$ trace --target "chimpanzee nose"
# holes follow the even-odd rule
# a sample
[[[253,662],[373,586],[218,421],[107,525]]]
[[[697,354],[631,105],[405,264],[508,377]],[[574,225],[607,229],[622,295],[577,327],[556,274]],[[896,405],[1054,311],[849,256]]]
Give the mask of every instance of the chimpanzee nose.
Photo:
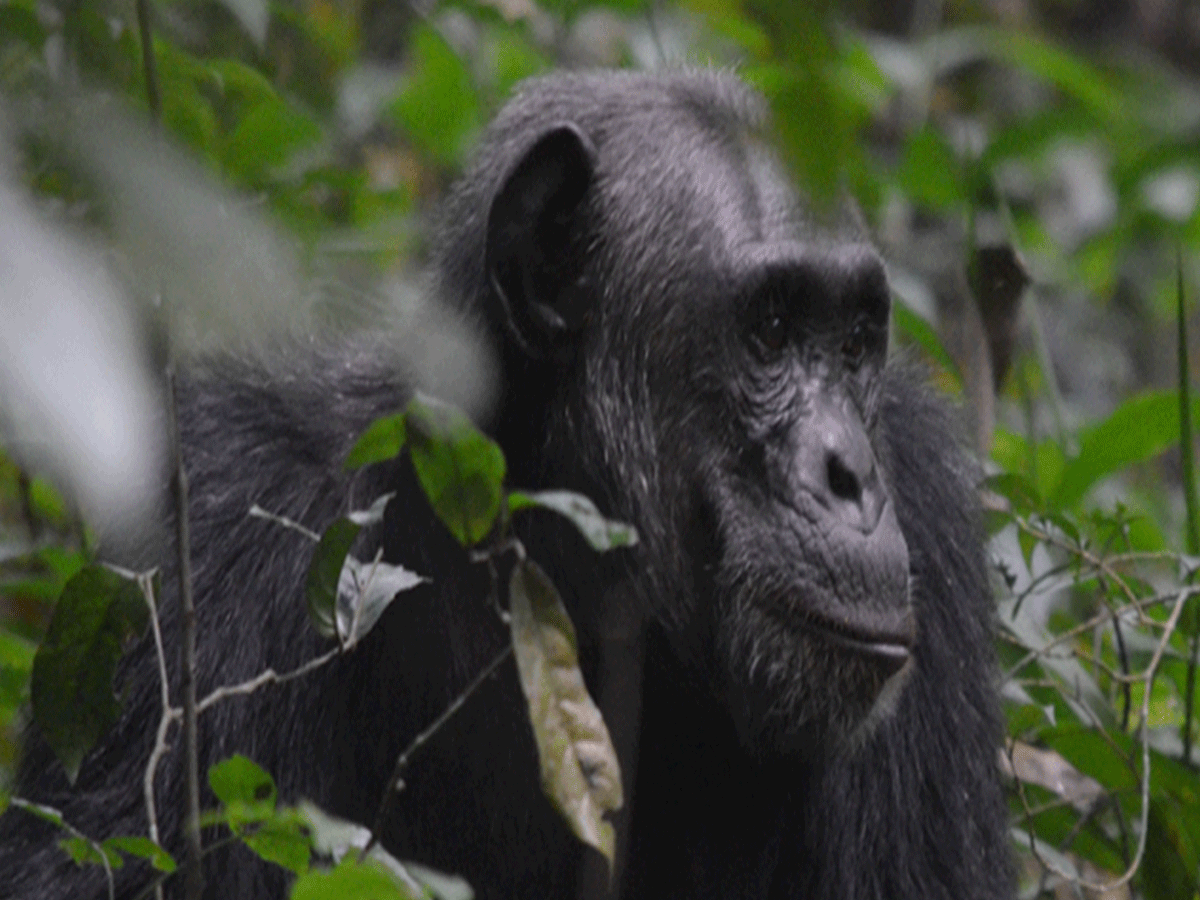
[[[815,499],[841,523],[868,535],[875,531],[886,503],[886,495],[878,475],[875,456],[864,427],[857,413],[846,404],[822,403],[808,423],[806,440],[813,442],[808,456],[811,461],[810,470],[806,475]]]

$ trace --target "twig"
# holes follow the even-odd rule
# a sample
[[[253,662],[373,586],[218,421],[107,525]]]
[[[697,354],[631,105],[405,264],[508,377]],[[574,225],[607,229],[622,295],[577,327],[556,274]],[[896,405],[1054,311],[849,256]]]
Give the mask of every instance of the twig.
[[[251,516],[264,519],[298,532],[314,542],[320,542],[320,535],[301,524],[287,517],[274,513],[254,504],[247,513]]]
[[[154,572],[138,573],[137,581],[147,605],[155,644],[161,690],[160,694],[161,712],[154,746],[148,759],[143,779],[143,792],[147,816],[149,837],[156,844],[161,845],[157,820],[154,781],[159,762],[168,749],[167,736],[171,724],[177,716],[170,702],[168,673],[153,588]],[[161,884],[156,884],[155,889],[156,900],[163,900]]]
[[[151,119],[156,125],[160,123],[162,115],[161,96],[158,79],[155,54],[152,43],[151,16],[150,0],[136,0],[136,14],[143,59],[143,72],[145,80],[147,101]]]
[[[188,483],[182,452],[174,362],[168,362],[166,371],[169,423],[174,465],[172,488],[175,510],[178,564],[179,593],[181,601],[181,628],[180,641],[182,712],[185,775],[183,789],[185,857],[185,897],[189,900],[201,900],[203,885],[201,853],[198,747],[196,692],[196,615],[191,576]]]
[[[511,641],[488,664],[427,728],[418,734],[399,756],[385,786],[371,831],[371,836],[360,852],[359,859],[363,860],[378,841],[395,795],[402,789],[403,783],[402,777],[412,756],[438,731],[442,728],[476,691],[513,652]]]
[[[1130,674],[1130,663],[1118,615],[1114,612],[1111,617],[1115,641],[1123,676],[1127,679]],[[1122,684],[1123,697],[1121,726],[1123,731],[1127,730],[1132,703],[1131,684],[1128,680],[1124,680]]]
[[[274,669],[267,669],[248,681],[233,685],[224,685],[212,691],[196,704],[197,713],[204,712],[222,700],[235,696],[251,694],[267,684],[281,684],[303,676],[327,663],[342,652],[341,647],[335,647],[295,669],[279,675]]]
[[[1030,850],[1045,869],[1078,885],[1081,889],[1101,894],[1112,891],[1129,882],[1137,871],[1145,854],[1150,804],[1150,750],[1148,718],[1153,681],[1185,604],[1192,592],[1188,588],[1177,593],[1177,601],[1164,627],[1164,632],[1144,673],[1145,685],[1139,717],[1139,727],[1141,734],[1142,761],[1140,794],[1141,800],[1141,810],[1138,843],[1134,857],[1125,871],[1119,878],[1107,883],[1094,883],[1062,871],[1037,854],[1030,824]]]
[[[52,816],[56,824],[75,838],[86,842],[99,856],[106,875],[109,900],[115,900],[115,885],[114,878],[107,854],[100,843],[84,834],[71,825],[63,816],[59,810],[33,803],[17,796],[12,796],[9,801],[11,806],[22,809],[44,820],[47,815]]]
[[[1001,682],[1013,679],[1024,668],[1041,657],[1046,656],[1049,650],[1107,621],[1111,613],[1107,608],[1103,613],[1099,614],[1068,630],[1061,632],[1040,648],[1032,649],[1005,672]],[[1133,610],[1141,614],[1148,608],[1167,601],[1180,594],[1175,593],[1142,598],[1110,611],[1118,615]],[[1183,593],[1190,597],[1200,593],[1200,586],[1184,588]],[[1014,644],[1024,647],[1026,644],[1001,633],[1001,639],[1011,639]],[[1124,680],[1118,673],[1110,671],[1110,677],[1119,680]],[[1148,624],[1165,628],[1164,623],[1151,620]],[[1141,681],[1143,676],[1132,676],[1133,681]],[[1078,651],[1071,649],[1072,655],[1078,655]]]

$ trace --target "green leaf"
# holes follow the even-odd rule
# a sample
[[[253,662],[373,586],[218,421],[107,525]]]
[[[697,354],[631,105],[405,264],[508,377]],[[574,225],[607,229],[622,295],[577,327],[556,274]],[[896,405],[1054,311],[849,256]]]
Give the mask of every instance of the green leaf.
[[[1037,511],[1042,508],[1042,500],[1035,485],[1023,476],[1013,472],[1003,472],[984,479],[984,487],[1008,499],[1016,512],[1027,513]]]
[[[313,848],[319,853],[335,860],[341,860],[349,855],[351,859],[356,859],[360,850],[370,842],[371,832],[365,827],[330,815],[310,802],[301,802],[299,809],[308,825]],[[409,890],[416,891],[422,887],[438,900],[472,900],[473,892],[468,884],[460,877],[441,873],[408,861],[402,863],[376,843],[368,852],[368,857],[379,864]]]
[[[309,566],[305,587],[305,600],[310,620],[320,635],[328,638],[337,637],[337,613],[339,585],[349,552],[360,531],[360,526],[347,518],[339,518],[328,527],[322,535]]]
[[[37,649],[37,644],[6,630],[0,628],[0,668],[8,669],[26,673],[31,672]]]
[[[277,797],[276,787],[270,774],[248,758],[239,754],[214,764],[208,771],[208,782],[214,794],[225,808],[224,819],[236,834],[246,825],[264,820],[274,813]]]
[[[1147,829],[1145,858],[1141,868],[1142,886],[1147,900],[1174,900],[1193,897],[1200,886],[1200,851],[1184,820],[1187,811],[1173,798],[1151,798]]]
[[[215,146],[217,129],[216,116],[209,101],[189,82],[168,83],[162,101],[162,118],[167,129],[189,147],[203,156],[212,158]]]
[[[84,568],[67,583],[55,609],[47,634],[33,661],[31,695],[34,718],[42,734],[64,766],[69,780],[74,783],[85,754],[117,719],[121,707],[112,687],[116,666],[127,647],[145,633],[150,615],[137,584],[95,563]]]
[[[1105,75],[1078,55],[1026,30],[1006,29],[983,29],[978,32],[984,47],[998,58],[1005,59],[1014,65],[1053,84],[1088,108],[1091,112],[1107,122],[1119,121],[1125,110],[1125,105],[1119,92],[1110,85]]]
[[[391,106],[391,112],[415,144],[441,164],[450,166],[458,163],[480,121],[479,105],[469,71],[438,32],[427,25],[418,25],[413,31],[409,45],[411,74],[403,91]]]
[[[405,415],[401,413],[376,419],[355,443],[344,464],[345,470],[354,470],[369,464],[385,461],[396,457],[406,444]]]
[[[965,202],[966,192],[961,182],[961,165],[943,136],[934,126],[928,125],[910,136],[906,141],[903,158],[897,177],[900,184],[909,196],[917,203],[936,210],[946,210],[954,208]]]
[[[168,852],[147,837],[141,836],[117,836],[105,840],[101,846],[107,851],[120,851],[139,858],[147,860],[157,871],[168,873],[174,872],[176,868],[175,860]]]
[[[311,850],[306,823],[295,809],[277,810],[273,815],[243,830],[240,835],[244,843],[263,859],[281,866],[300,876],[308,871],[311,859]]]
[[[1080,454],[1068,462],[1051,505],[1057,508],[1072,507],[1081,500],[1089,488],[1102,479],[1132,464],[1153,458],[1178,442],[1180,434],[1179,401],[1175,391],[1151,391],[1134,397],[1124,402],[1104,421],[1090,428],[1080,436]],[[1193,402],[1193,418],[1200,418],[1200,402]]]
[[[510,512],[539,507],[554,511],[570,520],[580,531],[593,549],[603,552],[616,548],[633,546],[638,540],[636,529],[630,525],[605,518],[589,498],[573,492],[560,490],[531,493],[511,492],[508,498]]]
[[[0,38],[15,38],[25,43],[32,49],[40,52],[46,40],[46,33],[33,10],[14,3],[6,3],[0,6]]]
[[[233,179],[250,182],[261,178],[270,170],[285,163],[295,151],[318,140],[321,136],[321,129],[313,120],[290,107],[280,99],[258,103],[246,113],[226,140],[223,156],[225,169]]]
[[[934,329],[928,322],[914,311],[899,297],[893,304],[892,313],[897,330],[921,347],[929,357],[935,361],[945,370],[961,382],[961,376],[955,363],[943,346]]]
[[[59,839],[58,844],[72,859],[79,866],[90,864],[104,866],[107,862],[108,868],[117,869],[123,867],[124,861],[116,851],[102,846],[82,837],[73,836]]]
[[[405,886],[372,859],[359,864],[355,854],[348,854],[331,870],[326,871],[314,870],[300,874],[294,882],[290,896],[291,900],[417,900],[422,894]]]
[[[265,102],[283,102],[269,80],[258,70],[235,59],[225,58],[205,62],[205,69],[223,95],[227,97],[234,96],[251,105],[255,105]]]
[[[468,546],[476,544],[488,535],[500,510],[502,485],[505,474],[505,460],[500,447],[478,430],[462,412],[445,403],[418,394],[406,407],[406,429],[412,461],[419,481],[437,516],[461,544]]]
[[[517,564],[510,579],[510,622],[514,652],[538,750],[543,790],[579,839],[601,852],[612,866],[614,857],[614,830],[604,818],[605,813],[619,809],[624,801],[618,761],[601,713],[588,694],[579,666],[574,626],[555,588],[543,571],[530,560]]]

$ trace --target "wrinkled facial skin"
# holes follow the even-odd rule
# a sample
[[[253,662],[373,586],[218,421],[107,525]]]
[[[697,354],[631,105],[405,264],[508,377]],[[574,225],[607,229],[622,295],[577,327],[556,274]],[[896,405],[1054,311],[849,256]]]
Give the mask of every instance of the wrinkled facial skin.
[[[733,294],[723,326],[702,358],[724,361],[702,396],[704,415],[687,417],[695,423],[723,423],[715,440],[698,435],[688,438],[712,460],[696,486],[705,519],[716,526],[715,565],[701,566],[697,589],[713,603],[715,653],[726,677],[729,706],[746,743],[765,752],[791,750],[809,743],[835,747],[864,735],[890,708],[911,669],[911,651],[918,635],[910,596],[908,549],[896,517],[885,466],[877,451],[880,384],[886,353],[889,298],[881,263],[870,248],[848,244],[822,251],[787,244],[770,250],[771,262],[751,268]]]

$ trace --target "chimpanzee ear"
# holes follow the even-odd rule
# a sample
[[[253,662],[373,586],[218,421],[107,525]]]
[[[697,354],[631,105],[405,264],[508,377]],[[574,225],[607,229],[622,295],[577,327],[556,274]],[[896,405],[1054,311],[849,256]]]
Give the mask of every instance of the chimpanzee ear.
[[[570,349],[583,325],[589,306],[590,294],[579,282],[585,260],[580,207],[594,179],[596,152],[590,140],[572,123],[561,123],[547,129],[509,171],[493,201],[488,216],[485,264],[492,291],[508,331],[527,353],[537,357],[553,356]]]

